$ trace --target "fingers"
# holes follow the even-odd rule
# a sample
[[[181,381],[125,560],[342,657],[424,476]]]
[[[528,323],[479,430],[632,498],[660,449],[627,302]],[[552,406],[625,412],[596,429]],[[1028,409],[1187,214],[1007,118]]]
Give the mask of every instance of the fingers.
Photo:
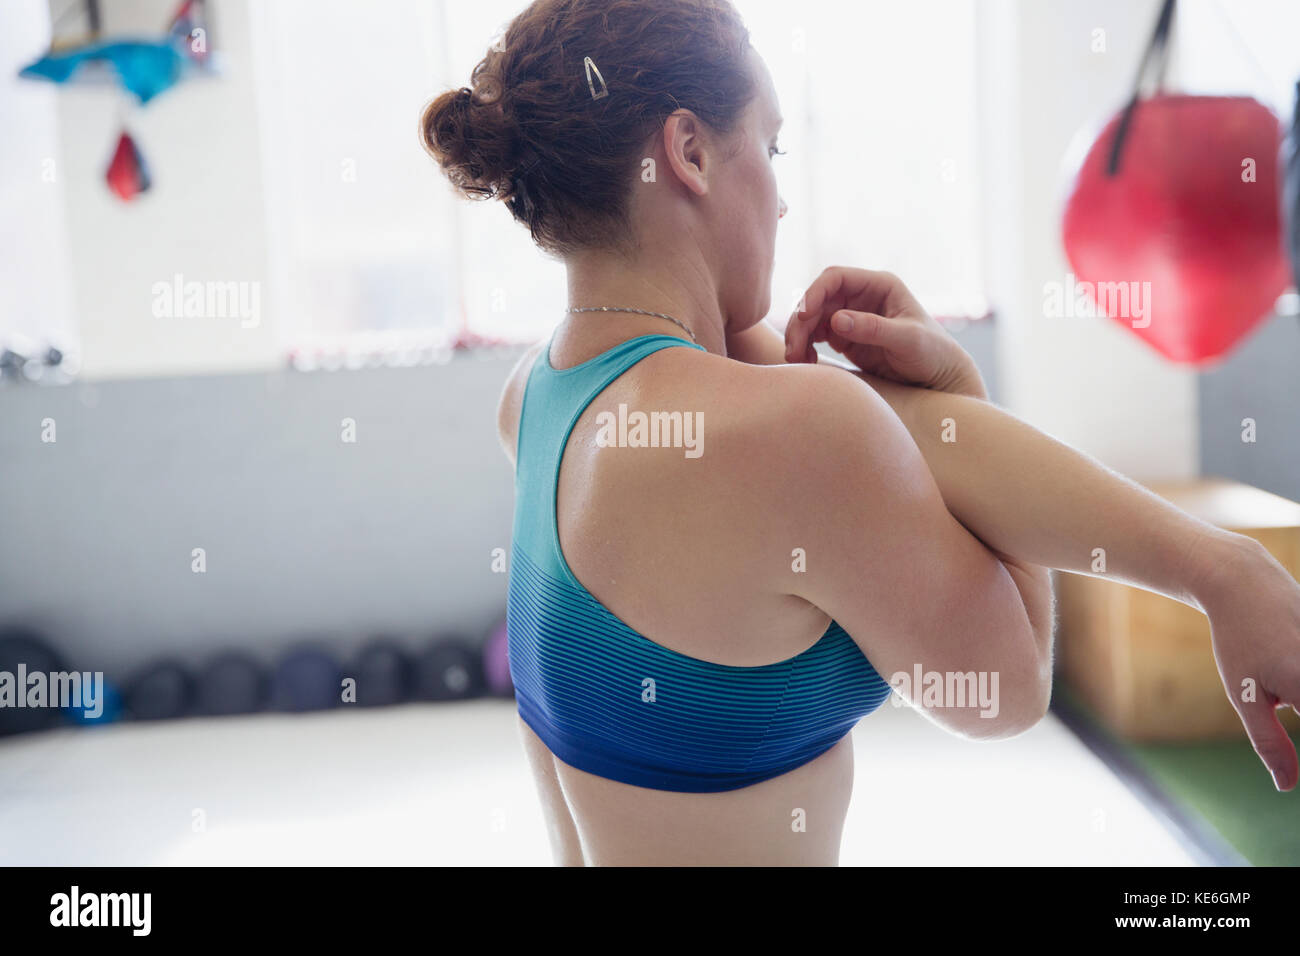
[[[808,355],[819,329],[825,307],[836,308],[843,303],[842,290],[846,274],[850,271],[841,267],[833,267],[824,271],[808,288],[786,326],[786,361],[807,361],[798,357]]]
[[[890,319],[874,313],[842,309],[832,314],[830,328],[845,340],[861,344],[875,345],[888,351],[911,358],[918,358],[925,347],[925,330],[915,322]]]
[[[1280,722],[1275,708],[1276,702],[1267,692],[1262,692],[1258,700],[1247,702],[1233,701],[1255,751],[1272,775],[1278,791],[1289,791],[1296,786],[1298,771],[1297,755],[1294,744]]]
[[[904,284],[892,273],[835,266],[824,270],[805,292],[799,307],[791,316],[786,328],[787,362],[806,353],[808,343],[815,340],[816,332],[836,310],[845,307],[889,317],[905,312],[922,312],[921,308]]]

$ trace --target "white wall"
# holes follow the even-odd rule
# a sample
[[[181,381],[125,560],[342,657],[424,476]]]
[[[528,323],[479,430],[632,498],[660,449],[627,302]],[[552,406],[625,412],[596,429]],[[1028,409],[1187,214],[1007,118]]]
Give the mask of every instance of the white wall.
[[[81,338],[84,376],[94,379],[274,367],[283,362],[271,314],[263,190],[247,0],[224,0],[213,7],[212,42],[224,59],[223,75],[180,83],[143,107],[108,89],[65,87],[58,94],[58,118],[74,300]],[[188,281],[257,283],[263,315],[257,328],[245,328],[239,318],[156,318],[153,311],[153,284],[171,281],[178,272]],[[124,118],[151,168],[154,187],[127,205],[110,193],[103,178]],[[161,34],[176,6],[174,0],[119,0],[103,5],[105,33]]]
[[[0,343],[28,356],[50,344],[68,349],[77,339],[70,291],[64,280],[68,270],[63,190],[66,175],[59,153],[59,132],[56,114],[57,93],[54,86],[17,78],[18,71],[32,61],[49,43],[49,18],[44,0],[16,0],[5,6],[0,25],[0,169],[0,298]]]

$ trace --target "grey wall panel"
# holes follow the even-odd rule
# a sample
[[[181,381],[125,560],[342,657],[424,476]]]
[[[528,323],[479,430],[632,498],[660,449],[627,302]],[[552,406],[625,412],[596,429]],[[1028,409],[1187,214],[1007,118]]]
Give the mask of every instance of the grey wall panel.
[[[1300,502],[1300,320],[1293,316],[1275,316],[1264,324],[1224,362],[1198,375],[1201,473],[1229,477]],[[1253,443],[1243,442],[1243,419],[1254,419],[1257,432]]]

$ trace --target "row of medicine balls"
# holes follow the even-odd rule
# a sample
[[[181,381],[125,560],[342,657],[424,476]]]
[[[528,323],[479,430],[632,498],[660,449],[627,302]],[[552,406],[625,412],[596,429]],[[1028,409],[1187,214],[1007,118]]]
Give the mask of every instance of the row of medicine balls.
[[[162,660],[139,671],[120,688],[106,681],[97,717],[74,708],[0,706],[0,736],[44,729],[68,720],[77,723],[108,723],[123,719],[157,720],[193,716],[235,715],[267,711],[304,712],[346,706],[382,706],[414,701],[445,701],[487,696],[509,697],[513,692],[506,653],[506,629],[503,621],[481,645],[457,638],[439,638],[414,653],[392,639],[378,638],[364,646],[344,665],[327,650],[313,645],[291,648],[269,669],[244,652],[224,651],[193,672],[177,662]],[[16,676],[22,664],[26,673],[67,673],[70,669],[39,633],[25,627],[0,629],[0,672]],[[26,689],[10,686],[20,694]]]

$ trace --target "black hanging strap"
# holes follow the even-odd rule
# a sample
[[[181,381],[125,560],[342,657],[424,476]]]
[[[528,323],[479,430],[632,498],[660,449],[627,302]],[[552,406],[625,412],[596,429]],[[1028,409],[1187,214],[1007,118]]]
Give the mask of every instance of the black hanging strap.
[[[1154,67],[1156,79],[1155,84],[1157,91],[1163,88],[1165,72],[1168,56],[1168,41],[1177,0],[1164,0],[1153,34],[1141,61],[1135,81],[1133,93],[1120,118],[1114,139],[1107,169],[1108,178],[1118,174],[1121,153],[1126,140],[1132,119],[1141,95],[1142,82],[1150,69]]]

